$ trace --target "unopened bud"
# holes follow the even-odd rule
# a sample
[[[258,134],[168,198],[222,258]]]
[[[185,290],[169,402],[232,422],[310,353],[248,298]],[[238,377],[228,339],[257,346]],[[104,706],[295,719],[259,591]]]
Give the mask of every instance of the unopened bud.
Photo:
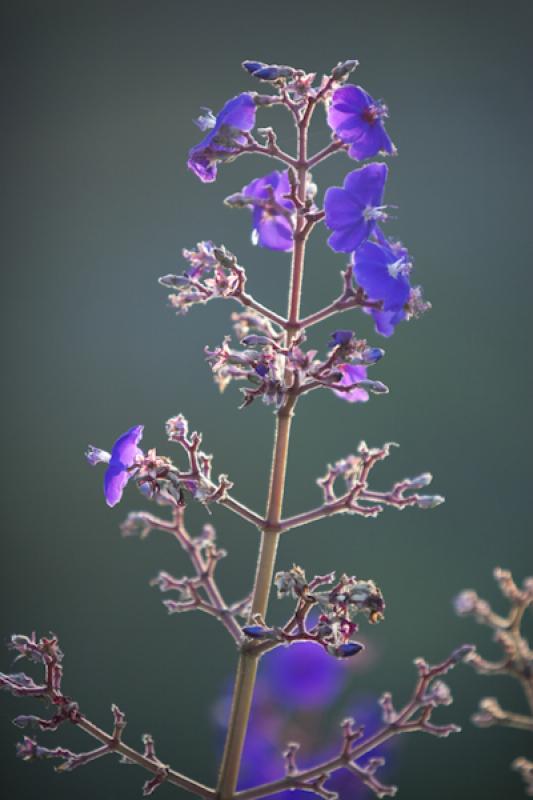
[[[266,628],[260,625],[250,625],[242,628],[243,632],[249,637],[255,639],[276,638],[271,629]]]
[[[445,502],[445,498],[441,496],[437,495],[433,496],[425,496],[423,495],[418,497],[417,504],[418,508],[426,510],[435,508]]]
[[[409,479],[409,485],[411,489],[419,489],[424,488],[431,484],[433,477],[431,473],[427,472],[413,478]]]
[[[188,283],[190,279],[185,275],[179,275],[169,274],[158,278],[158,283],[163,286],[167,288],[179,288]]]
[[[246,207],[247,201],[245,197],[240,193],[235,193],[230,195],[224,199],[224,204],[229,207],[234,208],[241,208]]]
[[[333,655],[339,658],[344,658],[351,657],[355,655],[365,648],[361,643],[351,641],[340,645],[336,647],[328,647],[328,651]]]
[[[350,73],[356,69],[359,63],[356,59],[341,62],[332,70],[331,75],[332,79],[336,81],[341,81],[347,78]]]
[[[283,65],[269,65],[261,62],[245,61],[241,64],[245,70],[249,72],[252,76],[264,81],[272,82],[281,79],[293,78],[295,72],[294,68]]]
[[[375,347],[376,348],[369,348],[363,351],[362,355],[362,359],[365,364],[370,365],[375,363],[381,359],[385,355],[385,351],[383,349]]]
[[[244,346],[271,345],[273,344],[272,340],[268,337],[256,334],[251,334],[245,337],[240,341]]]

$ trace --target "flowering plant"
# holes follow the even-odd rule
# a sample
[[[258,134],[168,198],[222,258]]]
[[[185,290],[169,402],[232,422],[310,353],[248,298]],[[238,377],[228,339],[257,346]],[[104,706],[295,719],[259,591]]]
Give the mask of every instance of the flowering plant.
[[[324,388],[342,400],[356,404],[387,393],[387,386],[367,373],[385,354],[350,328],[335,330],[319,351],[306,348],[306,331],[319,322],[358,308],[371,318],[378,336],[390,337],[398,324],[417,317],[429,308],[420,287],[412,283],[412,261],[404,245],[387,237],[382,228],[390,215],[384,197],[389,167],[380,158],[397,152],[384,126],[388,108],[348,80],[358,64],[354,60],[340,63],[323,79],[291,67],[244,61],[245,71],[271,89],[269,93],[246,91],[229,100],[217,115],[208,110],[197,120],[204,138],[189,151],[188,166],[203,183],[213,183],[221,166],[248,153],[264,155],[283,167],[257,178],[225,201],[231,207],[248,209],[252,215],[252,241],[263,248],[289,253],[291,264],[287,314],[266,307],[248,292],[244,266],[223,246],[205,240],[183,254],[188,267],[180,274],[163,276],[159,283],[172,290],[169,304],[181,314],[216,297],[235,301],[241,308],[232,315],[238,346],[227,335],[220,346],[205,351],[220,390],[234,380],[243,382],[243,408],[260,399],[273,408],[276,422],[271,473],[265,514],[252,510],[230,492],[234,486],[226,475],[213,476],[212,457],[202,450],[202,439],[179,413],[165,423],[169,441],[182,448],[183,464],[141,446],[143,425],[132,427],[118,438],[109,452],[90,446],[86,456],[91,465],[105,464],[104,495],[109,507],[118,504],[129,482],[135,484],[144,496],[170,512],[166,517],[145,511],[130,514],[122,526],[123,534],[145,537],[152,531],[168,532],[189,557],[193,575],[179,578],[161,571],[152,583],[173,596],[163,601],[170,613],[199,610],[218,618],[235,642],[239,659],[218,785],[213,789],[160,761],[151,736],[145,736],[143,751],[124,742],[125,714],[113,705],[113,729],[108,733],[94,724],[63,688],[62,654],[56,636],[14,635],[10,645],[18,656],[40,664],[45,672],[40,682],[24,673],[0,674],[0,686],[17,696],[40,698],[52,706],[51,717],[18,716],[15,725],[53,731],[68,721],[98,741],[96,748],[79,754],[63,747],[49,748],[26,736],[17,749],[23,760],[56,759],[64,772],[113,753],[151,773],[142,790],[148,796],[166,782],[205,798],[252,800],[295,788],[333,799],[338,772],[347,773],[382,797],[395,794],[396,787],[384,783],[377,773],[384,760],[375,750],[400,733],[421,731],[444,738],[459,728],[432,721],[435,708],[452,703],[451,692],[441,677],[473,651],[471,645],[462,646],[434,667],[417,658],[417,679],[411,698],[397,710],[388,692],[380,699],[382,723],[366,732],[352,717],[343,720],[338,745],[323,748],[314,764],[299,766],[296,742],[288,742],[284,754],[285,775],[237,789],[259,662],[266,653],[293,645],[317,650],[323,657],[342,660],[357,657],[364,647],[357,636],[361,619],[374,625],[384,618],[384,596],[375,581],[351,574],[352,564],[337,564],[338,571],[309,577],[300,565],[275,572],[279,538],[291,529],[341,513],[376,518],[386,507],[432,509],[444,501],[441,496],[422,493],[433,480],[428,472],[398,481],[384,491],[369,486],[374,468],[391,453],[392,442],[374,448],[361,441],[354,452],[336,461],[317,482],[323,494],[321,505],[290,517],[282,513],[291,427],[298,402],[307,393]],[[227,554],[218,544],[214,528],[207,524],[197,536],[190,533],[185,524],[186,505],[191,498],[208,508],[217,503],[257,528],[261,538],[255,575],[249,595],[227,602],[217,582],[217,564]],[[347,255],[339,296],[306,317],[300,313],[306,246],[313,231],[321,223],[330,230],[328,243],[333,252]],[[322,204],[311,171],[337,152],[363,164],[349,171],[341,187],[327,187]],[[256,116],[275,104],[284,108],[292,118],[296,133],[296,151],[291,155],[281,148],[273,128],[256,128]],[[308,132],[315,110],[323,106],[331,133],[331,143],[314,154],[309,153]],[[268,620],[268,601],[273,581],[279,598],[292,603],[286,622],[278,627]]]

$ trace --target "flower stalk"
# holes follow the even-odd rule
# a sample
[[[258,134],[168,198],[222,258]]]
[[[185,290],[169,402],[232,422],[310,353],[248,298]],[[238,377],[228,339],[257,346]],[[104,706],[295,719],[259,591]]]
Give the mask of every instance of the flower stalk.
[[[282,515],[291,428],[297,396],[288,398],[284,406],[277,412],[270,481],[265,521],[261,536],[252,600],[251,619],[256,615],[266,617],[280,534],[279,525]],[[218,790],[221,800],[230,800],[236,789],[244,744],[252,704],[259,657],[253,652],[246,650],[240,654],[226,742],[219,777]],[[305,261],[305,248],[308,232],[304,232],[305,220],[299,216],[295,234],[291,269],[285,347],[289,347],[298,330],[299,317]],[[297,198],[304,205],[307,180],[307,141],[308,127],[313,107],[309,103],[301,121],[297,122],[298,136],[298,171]]]

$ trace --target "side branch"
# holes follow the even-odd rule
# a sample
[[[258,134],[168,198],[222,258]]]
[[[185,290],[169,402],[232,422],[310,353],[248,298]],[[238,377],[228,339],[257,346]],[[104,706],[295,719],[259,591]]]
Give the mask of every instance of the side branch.
[[[304,330],[332,316],[354,308],[380,309],[382,306],[382,301],[374,301],[367,298],[364,292],[360,287],[354,288],[353,284],[352,269],[351,264],[341,273],[343,280],[344,287],[342,292],[332,303],[301,319],[299,325],[300,329]]]
[[[193,537],[187,531],[184,521],[185,506],[177,505],[173,511],[173,518],[170,522],[145,512],[135,512],[130,514],[121,527],[123,535],[129,536],[138,533],[144,539],[151,530],[159,530],[171,533],[188,556],[195,571],[194,578],[185,577],[177,579],[162,570],[150,583],[164,592],[177,592],[181,595],[178,600],[165,600],[164,604],[170,613],[176,613],[197,610],[202,611],[218,619],[228,631],[238,646],[241,642],[243,637],[240,623],[236,620],[238,616],[246,616],[249,603],[248,599],[232,606],[228,606],[223,597],[215,579],[215,571],[219,561],[226,555],[225,551],[216,547],[216,533],[211,525],[205,525],[200,536]]]
[[[238,148],[235,157],[249,153],[263,155],[280,161],[285,164],[296,168],[299,162],[279,147],[275,133],[272,128],[263,128],[262,130],[265,140],[264,145],[257,141],[251,133],[246,133],[247,144]]]
[[[332,155],[338,152],[345,151],[348,149],[349,145],[344,143],[338,139],[334,139],[331,143],[318,152],[308,160],[307,165],[309,169],[310,169],[321,163]]]
[[[321,506],[294,516],[282,519],[279,524],[279,532],[285,532],[293,528],[340,513],[356,514],[367,517],[376,517],[386,505],[401,510],[409,506],[415,506],[421,509],[431,509],[442,503],[444,499],[438,495],[422,495],[415,491],[411,494],[405,494],[426,487],[431,483],[432,477],[430,473],[424,473],[414,478],[407,478],[395,483],[388,492],[371,491],[368,487],[369,474],[376,464],[387,457],[394,443],[385,444],[382,448],[369,448],[364,441],[358,445],[357,455],[351,455],[329,466],[326,475],[316,481],[323,490],[324,502]],[[336,485],[339,480],[344,481],[344,492],[339,496],[336,492]]]
[[[246,290],[246,273],[244,268],[238,264],[236,256],[222,246],[217,247],[210,242],[199,242],[195,250],[183,249],[183,255],[190,265],[181,275],[169,274],[159,278],[159,283],[166,288],[172,289],[175,293],[169,295],[168,300],[178,314],[185,314],[194,305],[204,305],[215,298],[232,299],[247,308],[254,310],[264,318],[284,328],[287,324],[287,319],[255,300]]]
[[[160,784],[168,782],[187,790],[197,796],[208,799],[216,797],[214,790],[182,774],[160,761],[156,754],[152,737],[146,734],[143,738],[144,752],[140,752],[121,741],[126,722],[125,716],[116,705],[112,706],[114,728],[111,734],[104,731],[89,720],[80,712],[78,704],[63,693],[61,686],[62,680],[62,654],[55,637],[37,640],[34,636],[13,636],[10,647],[17,652],[19,658],[25,657],[44,666],[44,678],[42,684],[35,683],[33,679],[24,673],[6,674],[0,673],[0,687],[17,696],[39,698],[51,704],[56,711],[50,719],[33,716],[18,716],[14,721],[17,726],[23,728],[31,725],[41,730],[55,730],[66,721],[74,724],[100,743],[99,747],[87,752],[75,753],[63,747],[49,748],[43,747],[26,735],[17,748],[18,756],[26,761],[46,759],[57,759],[61,762],[55,769],[60,772],[70,771],[112,753],[122,756],[121,763],[136,764],[154,775],[143,785],[143,796],[151,795]]]

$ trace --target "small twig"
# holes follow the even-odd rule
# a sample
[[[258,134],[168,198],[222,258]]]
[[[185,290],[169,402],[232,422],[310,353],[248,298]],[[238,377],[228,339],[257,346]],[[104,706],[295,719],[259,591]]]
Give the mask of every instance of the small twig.
[[[151,583],[158,586],[161,591],[181,591],[184,600],[164,600],[165,604],[170,613],[200,610],[218,619],[226,628],[236,643],[240,644],[243,638],[240,624],[236,621],[236,616],[239,612],[240,606],[235,610],[226,603],[215,580],[215,570],[219,560],[225,556],[225,551],[217,549],[215,545],[215,532],[211,526],[206,526],[203,536],[193,537],[187,531],[184,520],[185,507],[178,505],[173,510],[173,520],[166,521],[146,512],[136,512],[129,515],[122,527],[123,532],[126,536],[138,531],[144,538],[152,528],[171,533],[189,557],[196,574],[195,578],[175,579],[166,572],[161,572]]]
[[[332,155],[338,152],[345,151],[348,149],[349,145],[346,144],[337,139],[335,139],[328,145],[318,152],[308,160],[307,165],[309,169],[313,168],[324,161]]]

